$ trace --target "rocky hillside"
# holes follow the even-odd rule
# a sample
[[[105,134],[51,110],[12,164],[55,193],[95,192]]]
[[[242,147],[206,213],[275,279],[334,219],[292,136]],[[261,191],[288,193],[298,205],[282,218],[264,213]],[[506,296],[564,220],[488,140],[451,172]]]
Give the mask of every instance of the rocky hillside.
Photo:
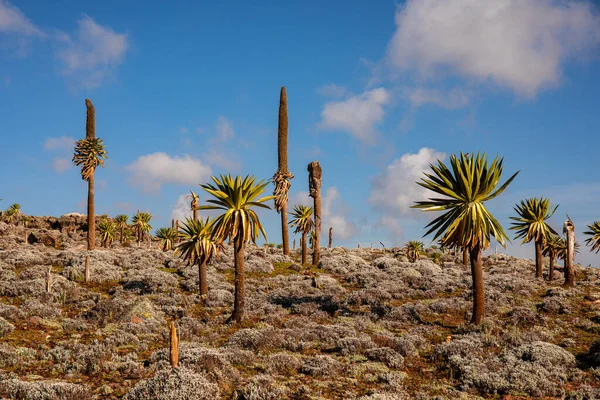
[[[319,268],[298,266],[299,253],[288,259],[274,249],[247,247],[247,291],[245,320],[240,326],[224,324],[233,306],[233,259],[230,247],[208,268],[209,298],[205,307],[198,295],[198,268],[186,267],[170,252],[164,253],[150,244],[139,247],[100,249],[92,252],[92,282],[83,282],[85,250],[84,240],[85,224],[73,217],[38,219],[27,227],[0,224],[0,398],[17,399],[371,399],[504,399],[549,398],[600,399],[600,271],[577,266],[577,288],[566,290],[561,287],[560,272],[554,282],[534,280],[534,262],[501,255],[484,258],[487,321],[479,328],[467,324],[471,309],[470,272],[447,254],[439,266],[425,257],[411,264],[398,249],[386,253],[365,249],[324,249]],[[180,368],[172,370],[168,361],[168,324],[175,319],[180,333]],[[48,272],[53,283],[48,293]]]

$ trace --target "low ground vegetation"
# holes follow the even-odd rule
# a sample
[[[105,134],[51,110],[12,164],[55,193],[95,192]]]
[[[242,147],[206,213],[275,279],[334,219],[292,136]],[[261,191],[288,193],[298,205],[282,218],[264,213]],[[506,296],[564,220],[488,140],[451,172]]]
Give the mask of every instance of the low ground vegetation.
[[[486,304],[485,322],[480,326],[468,325],[472,304],[470,271],[451,255],[425,249],[414,263],[409,261],[405,250],[322,249],[319,267],[300,266],[300,249],[284,257],[280,248],[246,247],[246,314],[242,324],[225,324],[233,305],[233,249],[229,246],[207,266],[208,297],[205,303],[198,294],[198,268],[189,267],[171,251],[162,252],[155,241],[124,247],[117,241],[91,252],[91,282],[83,282],[85,263],[85,233],[76,229],[52,229],[33,220],[27,231],[40,240],[25,245],[24,227],[0,224],[0,398],[19,399],[201,399],[450,399],[549,398],[579,400],[600,398],[600,272],[596,269],[577,266],[576,288],[563,289],[560,266],[552,282],[534,278],[535,262],[502,255],[483,257]],[[175,320],[180,334],[179,369],[173,370],[169,363],[169,322]],[[47,273],[50,266],[52,285],[48,293]]]

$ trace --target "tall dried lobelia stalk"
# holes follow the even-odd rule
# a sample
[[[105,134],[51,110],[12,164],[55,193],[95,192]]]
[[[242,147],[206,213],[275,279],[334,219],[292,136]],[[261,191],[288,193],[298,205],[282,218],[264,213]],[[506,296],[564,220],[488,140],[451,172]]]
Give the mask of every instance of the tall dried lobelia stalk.
[[[565,279],[564,286],[569,287],[574,286],[574,282],[575,278],[573,262],[575,247],[575,238],[574,225],[572,221],[567,214],[567,219],[564,224],[563,229],[563,234],[565,235],[567,242],[567,247],[565,257],[565,268],[564,273]]]
[[[170,325],[170,361],[172,368],[177,368],[178,364],[179,352],[178,354],[179,346],[179,338],[178,338],[176,326],[173,320]]]
[[[291,184],[290,180],[294,177],[288,170],[288,122],[287,101],[286,88],[283,86],[280,93],[279,117],[278,124],[278,170],[274,175],[272,180],[275,185],[273,195],[275,196],[274,203],[275,210],[280,213],[281,217],[283,250],[283,255],[290,255],[289,243],[288,218],[287,212],[288,194]]]
[[[95,108],[90,100],[86,98],[85,102],[87,111],[86,116],[86,135],[85,139],[79,140],[75,146],[75,153],[73,159],[74,164],[81,167],[81,173],[82,179],[88,182],[88,192],[87,213],[88,231],[87,233],[88,251],[95,249],[95,229],[94,188],[94,176],[96,168],[99,166],[103,167],[104,161],[107,157],[103,142],[100,138],[96,138],[95,125]],[[89,254],[86,258],[86,279],[89,279]]]
[[[314,200],[314,229],[315,233],[314,244],[315,242],[312,258],[312,264],[316,266],[319,264],[320,256],[320,239],[322,222],[321,221],[321,197],[322,175],[322,170],[318,161],[314,161],[308,164],[309,180],[309,194]]]

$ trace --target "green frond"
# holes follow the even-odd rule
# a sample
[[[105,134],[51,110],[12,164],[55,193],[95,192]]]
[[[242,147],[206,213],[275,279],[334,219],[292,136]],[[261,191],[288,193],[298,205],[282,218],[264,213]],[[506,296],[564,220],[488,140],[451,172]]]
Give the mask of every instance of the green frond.
[[[212,182],[200,186],[214,198],[207,200],[208,205],[199,206],[195,208],[201,210],[218,209],[225,212],[215,219],[212,235],[215,240],[223,241],[229,238],[235,241],[239,236],[244,243],[250,241],[255,242],[260,233],[266,238],[266,233],[256,214],[251,208],[256,207],[270,209],[264,202],[274,199],[274,196],[260,197],[270,181],[262,180],[257,182],[255,177],[248,175],[243,178],[239,176],[233,177],[229,175],[222,175],[218,177],[212,176]]]
[[[582,233],[590,237],[585,240],[586,245],[591,246],[591,251],[596,251],[597,254],[600,250],[600,221],[596,221],[591,224],[587,226],[588,230]]]
[[[313,207],[309,207],[304,205],[295,205],[293,211],[290,213],[293,218],[290,220],[289,225],[296,228],[294,232],[297,233],[309,233],[314,225],[313,215],[314,213]]]
[[[517,231],[515,239],[523,238],[522,244],[532,240],[545,242],[548,237],[558,234],[545,221],[549,219],[555,212],[559,205],[552,207],[550,204],[550,199],[544,198],[530,198],[522,201],[513,208],[519,216],[509,218],[515,221],[509,229]]]
[[[182,224],[178,235],[181,241],[175,248],[175,254],[182,258],[188,265],[198,265],[204,262],[208,262],[221,251],[224,249],[222,242],[213,239],[213,229],[215,221],[208,218],[195,220],[188,218]]]
[[[489,164],[486,154],[466,155],[462,153],[458,156],[454,155],[450,157],[450,168],[439,159],[436,165],[430,163],[431,173],[425,173],[423,178],[417,184],[441,196],[430,198],[424,201],[418,201],[411,207],[427,211],[444,211],[444,213],[436,218],[426,226],[427,231],[424,236],[434,233],[433,241],[441,238],[440,244],[447,248],[473,248],[478,245],[483,249],[487,249],[493,236],[503,247],[508,237],[502,227],[486,208],[483,203],[492,199],[502,193],[519,172],[513,174],[506,183],[498,187],[503,171],[503,159],[497,157]]]
[[[76,143],[74,156],[72,160],[76,166],[82,166],[81,175],[83,180],[90,180],[98,166],[104,167],[104,159],[107,159],[107,154],[102,139],[98,138],[86,139],[88,138],[77,141]]]

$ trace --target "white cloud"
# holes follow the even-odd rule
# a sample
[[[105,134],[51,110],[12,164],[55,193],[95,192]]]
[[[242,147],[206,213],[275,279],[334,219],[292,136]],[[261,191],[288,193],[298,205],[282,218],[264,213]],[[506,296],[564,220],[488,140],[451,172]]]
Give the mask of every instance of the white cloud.
[[[211,149],[210,151],[203,156],[203,158],[207,163],[211,165],[219,168],[223,170],[228,173],[239,172],[242,168],[242,164],[237,153],[231,152],[232,151],[226,152],[220,151],[215,149]]]
[[[347,88],[343,86],[340,86],[332,83],[319,87],[316,92],[325,97],[337,98],[341,98],[350,93]]]
[[[600,18],[589,1],[519,0],[498,0],[492,1],[470,0],[408,0],[404,6],[398,8],[395,17],[397,29],[388,47],[388,58],[391,64],[403,70],[417,70],[424,78],[441,71],[480,81],[490,80],[500,86],[506,87],[523,96],[532,97],[541,89],[558,85],[560,80],[563,62],[575,56],[583,55],[600,42]]]
[[[231,139],[235,136],[235,133],[232,122],[223,116],[219,116],[215,125],[217,135],[216,136],[216,140],[223,142],[227,141]]]
[[[373,179],[369,201],[381,214],[380,223],[394,234],[402,233],[402,228],[399,222],[395,222],[398,218],[412,214],[416,214],[416,210],[409,208],[417,201],[427,199],[429,194],[426,189],[416,184],[430,168],[430,164],[446,158],[446,154],[429,148],[421,148],[417,154],[406,153],[388,165],[384,172]]]
[[[211,175],[211,168],[203,164],[199,159],[195,159],[187,155],[172,157],[165,153],[161,152],[151,154],[143,156],[141,156],[125,168],[131,173],[130,182],[141,187],[143,191],[155,193],[159,192],[162,184],[166,183],[188,185],[196,185],[207,181]]]
[[[55,158],[52,164],[53,168],[57,173],[61,174],[65,172],[71,168],[72,167],[71,160],[66,158]]]
[[[342,202],[339,190],[335,187],[328,187],[322,194],[322,238],[328,234],[329,227],[333,227],[333,232],[334,238],[345,240],[355,235],[359,231],[359,227],[354,223],[348,220],[348,216],[350,212],[349,208]],[[314,202],[307,191],[301,191],[293,193],[289,196],[288,207],[288,212],[292,212],[293,206],[299,204],[312,207]]]
[[[290,194],[288,200],[288,213],[292,210],[295,205],[313,206],[313,199],[309,195],[308,191],[301,191]]]
[[[189,196],[189,193],[185,194],[185,193],[179,196],[174,204],[170,215],[172,219],[181,221],[185,221],[186,218],[192,218],[192,213],[190,205],[190,199],[187,199],[186,196]]]
[[[379,224],[385,228],[395,237],[403,237],[404,231],[398,218],[387,215],[384,215],[379,218]]]
[[[334,101],[326,103],[321,113],[321,120],[319,127],[326,130],[342,130],[348,132],[353,136],[364,142],[372,142],[375,138],[376,132],[375,125],[382,122],[385,113],[384,106],[390,102],[391,96],[389,92],[384,88],[380,87],[349,98],[342,101]]]
[[[180,127],[179,129],[180,133],[185,134],[189,133],[189,129],[186,127]]]
[[[63,46],[58,52],[57,57],[63,64],[63,74],[72,77],[78,81],[78,85],[87,89],[98,87],[104,79],[112,73],[116,67],[122,63],[129,46],[127,34],[121,34],[114,31],[109,27],[97,24],[92,18],[84,15],[78,22],[78,30],[73,37],[63,34],[61,39]]]
[[[76,140],[74,138],[66,136],[59,137],[48,137],[44,143],[44,149],[52,151],[57,150],[74,150]]]
[[[27,37],[43,37],[46,35],[26,17],[20,10],[20,9],[13,5],[9,2],[4,0],[0,0],[0,32],[16,34]]]
[[[415,109],[428,104],[436,105],[442,108],[451,110],[465,107],[469,102],[469,95],[466,91],[456,88],[450,91],[446,92],[435,89],[430,89],[418,87],[413,89],[407,89],[404,94],[406,98]]]
[[[325,191],[322,200],[322,232],[328,232],[329,227],[333,227],[333,231],[334,237],[344,240],[354,236],[359,230],[358,226],[352,222],[348,220],[347,216],[350,211],[346,205],[342,202],[339,191],[336,187],[328,187]]]
[[[181,221],[185,221],[186,218],[191,218],[193,215],[191,208],[191,204],[190,192],[179,195],[174,204],[171,210],[170,217],[172,219]],[[209,217],[214,218],[223,213],[219,210],[199,210],[199,216],[204,218]],[[205,193],[203,190],[195,190],[194,188],[195,193],[199,195],[199,204],[202,205],[206,202],[202,197]]]

